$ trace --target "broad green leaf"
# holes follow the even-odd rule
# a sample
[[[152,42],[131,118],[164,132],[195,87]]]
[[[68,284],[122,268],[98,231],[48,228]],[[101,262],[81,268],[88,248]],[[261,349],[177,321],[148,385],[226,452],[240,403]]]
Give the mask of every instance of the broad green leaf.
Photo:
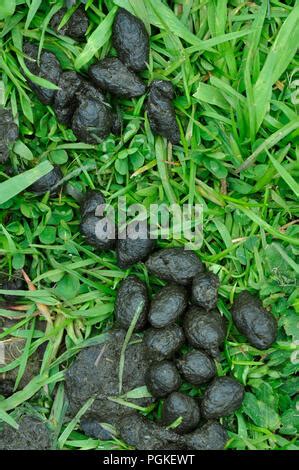
[[[218,106],[219,107],[228,110],[230,107],[220,91],[218,89],[211,85],[203,83],[199,83],[198,86],[197,90],[193,96],[200,102],[202,101],[203,102]]]
[[[16,1],[14,0],[1,0],[0,5],[0,19],[4,19],[8,17],[13,15],[16,7]]]
[[[33,160],[33,155],[30,149],[20,140],[18,140],[15,144],[13,148],[13,151],[23,159],[29,161]]]
[[[251,418],[252,421],[258,426],[266,429],[275,430],[280,426],[280,420],[279,416],[274,409],[262,401],[257,399],[253,393],[247,392],[245,395],[242,407],[244,413]]]

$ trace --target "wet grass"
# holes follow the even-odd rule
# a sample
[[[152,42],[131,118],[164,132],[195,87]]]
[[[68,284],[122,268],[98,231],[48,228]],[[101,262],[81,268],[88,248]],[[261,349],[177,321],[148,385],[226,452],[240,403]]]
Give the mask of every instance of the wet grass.
[[[63,423],[66,407],[63,379],[63,371],[81,348],[103,342],[106,329],[113,324],[113,307],[117,283],[128,274],[117,267],[114,253],[96,252],[83,241],[79,233],[79,206],[71,194],[99,188],[114,205],[119,195],[125,195],[129,204],[139,202],[149,207],[152,203],[201,203],[204,208],[204,242],[198,253],[212,271],[219,275],[221,282],[219,309],[229,322],[229,330],[218,368],[219,374],[231,374],[246,386],[246,396],[241,411],[222,421],[229,431],[230,439],[227,447],[231,449],[298,449],[299,418],[296,397],[299,388],[298,371],[298,263],[299,227],[298,146],[299,124],[296,103],[299,63],[297,57],[299,6],[294,0],[245,2],[237,0],[191,0],[187,2],[151,0],[122,0],[88,1],[86,6],[90,22],[86,43],[81,44],[53,32],[47,24],[63,2],[11,0],[0,5],[0,34],[1,102],[11,108],[20,129],[20,136],[12,151],[8,164],[0,164],[0,272],[9,276],[21,268],[27,272],[36,289],[17,292],[24,310],[13,311],[1,301],[0,316],[16,320],[16,324],[0,334],[0,342],[8,337],[25,339],[23,353],[9,365],[0,369],[2,373],[14,368],[18,370],[17,383],[21,380],[29,358],[41,344],[45,348],[40,373],[24,388],[0,402],[0,419],[16,426],[14,418],[20,407],[32,407],[49,421],[56,432],[58,448],[79,449],[106,449],[127,448],[121,441],[102,442],[85,437],[78,429],[79,415],[67,424]],[[146,82],[158,77],[172,80],[176,90],[175,107],[181,131],[181,145],[172,146],[151,134],[143,105],[145,98],[118,101],[124,121],[124,131],[121,138],[111,136],[96,147],[77,142],[72,132],[59,124],[52,109],[41,104],[28,88],[21,44],[29,39],[55,53],[64,69],[75,69],[84,74],[90,61],[114,52],[111,48],[111,28],[117,5],[126,7],[142,18],[151,33],[151,51],[149,67],[142,75]],[[245,288],[255,289],[278,320],[279,332],[277,341],[268,351],[261,352],[245,343],[231,323],[230,305],[235,295]],[[38,165],[39,171],[45,171],[46,161],[60,165],[67,183],[66,189],[56,197],[34,195],[27,191],[34,175],[30,170]],[[51,314],[45,334],[40,330],[34,314],[42,303]],[[155,283],[149,279],[143,264],[131,268],[155,290]],[[185,384],[182,388],[193,396],[201,395],[202,391]],[[162,241],[160,246],[174,246],[185,241]],[[21,172],[22,178],[11,178]]]

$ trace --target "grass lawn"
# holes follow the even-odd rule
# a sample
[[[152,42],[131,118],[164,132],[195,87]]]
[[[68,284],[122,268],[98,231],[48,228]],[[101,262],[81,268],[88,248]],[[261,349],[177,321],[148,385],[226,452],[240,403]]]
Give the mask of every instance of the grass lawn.
[[[126,272],[118,268],[114,251],[98,252],[87,244],[79,233],[80,214],[76,194],[98,188],[113,205],[119,196],[126,196],[128,204],[141,203],[148,207],[154,203],[203,204],[204,242],[197,253],[211,271],[219,275],[221,284],[218,308],[228,321],[228,333],[217,369],[220,375],[230,374],[246,386],[246,395],[241,410],[222,421],[229,433],[228,449],[299,449],[298,352],[299,340],[298,261],[299,241],[299,127],[298,108],[299,56],[295,54],[299,43],[299,4],[294,0],[257,0],[253,2],[238,0],[88,0],[85,5],[89,21],[86,42],[80,43],[54,32],[49,26],[50,19],[62,6],[62,0],[0,0],[0,102],[11,109],[20,134],[6,163],[0,164],[0,275],[11,275],[18,270],[25,270],[36,289],[29,282],[29,290],[19,292],[22,309],[10,310],[2,299],[0,303],[0,317],[18,321],[0,334],[0,342],[8,337],[25,339],[22,354],[0,372],[17,369],[17,388],[25,371],[28,359],[41,344],[45,348],[39,375],[6,399],[0,397],[0,419],[13,425],[19,409],[31,409],[48,419],[57,435],[57,447],[67,449],[127,449],[120,440],[106,442],[86,437],[78,428],[79,415],[69,423],[64,422],[66,407],[63,373],[80,349],[102,341],[104,331],[113,325],[113,309],[117,285],[129,272],[138,274],[154,293],[157,286],[141,262]],[[140,74],[146,83],[158,78],[171,80],[175,88],[174,104],[181,134],[181,143],[173,146],[160,137],[153,136],[144,110],[145,96],[133,100],[117,99],[117,105],[123,117],[123,133],[121,137],[110,136],[97,146],[78,142],[71,130],[58,123],[52,108],[41,104],[26,82],[22,46],[25,39],[55,53],[63,68],[85,73],[93,60],[115,53],[111,45],[111,28],[118,5],[141,17],[150,33],[150,61],[148,69]],[[278,338],[270,349],[262,352],[249,345],[232,324],[230,306],[235,296],[245,288],[257,292],[278,321]],[[65,189],[56,196],[37,196],[26,189],[36,177],[49,171],[49,163],[59,165],[65,177]],[[41,332],[35,313],[38,308],[48,320],[46,332]],[[203,389],[184,384],[182,388],[193,396],[201,396]],[[184,245],[184,239],[159,241],[162,247]]]

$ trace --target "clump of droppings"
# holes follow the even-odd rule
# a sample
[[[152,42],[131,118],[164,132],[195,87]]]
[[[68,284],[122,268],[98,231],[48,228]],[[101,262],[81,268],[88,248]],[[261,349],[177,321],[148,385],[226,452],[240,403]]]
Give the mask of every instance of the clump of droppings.
[[[194,277],[192,285],[192,300],[194,303],[207,310],[210,310],[216,307],[218,296],[219,280],[218,276],[213,273],[209,272],[203,272]]]
[[[192,282],[192,279],[199,273],[203,271],[203,265],[196,254],[189,250],[184,250],[184,248],[165,248],[167,249],[162,249],[152,254],[146,263],[146,265],[150,273],[154,274],[162,279],[175,282],[179,284],[186,285]]]
[[[28,190],[35,193],[39,195],[43,194],[49,191],[53,195],[58,194],[61,187],[59,184],[63,176],[59,166],[54,166],[53,170],[52,170],[44,176],[31,185]]]
[[[173,362],[168,361],[164,360],[166,361],[157,362],[151,365],[148,370],[146,376],[146,384],[148,389],[153,396],[161,398],[165,397],[174,391],[178,390],[181,384],[181,379],[179,374]]]
[[[162,411],[162,421],[164,425],[168,426],[174,423],[176,420],[181,419],[181,423],[177,426],[173,428],[176,433],[183,434],[189,432],[196,428],[199,422],[200,418],[200,410],[197,401],[193,398],[182,393],[178,392],[173,392],[166,398],[163,404]]]
[[[35,416],[27,415],[22,415],[17,421],[19,425],[19,429],[17,430],[5,423],[0,431],[0,450],[52,450],[54,441],[53,436],[46,422]]]
[[[180,140],[180,133],[176,118],[172,101],[174,93],[171,82],[160,80],[155,80],[151,85],[149,96],[147,102],[147,110],[150,126],[153,133],[164,137],[174,144],[178,144]]]
[[[76,73],[72,71],[66,71],[61,74],[58,84],[59,89],[56,93],[54,101],[54,108],[58,121],[63,124],[70,126],[71,124],[72,117],[76,108],[77,104],[76,94],[82,85],[82,80],[80,76]]]
[[[94,83],[102,89],[111,93],[117,96],[131,98],[140,96],[144,94],[146,90],[146,88],[144,84],[138,76],[127,68],[119,59],[110,57],[103,59],[90,67],[89,74]]]
[[[185,442],[189,450],[223,450],[228,440],[228,435],[225,429],[217,422],[212,422],[212,421],[205,424],[191,433],[185,436]]]
[[[38,47],[30,43],[25,43],[23,50],[26,55],[25,61],[26,65],[32,74],[43,78],[56,85],[58,85],[59,79],[62,71],[59,62],[53,53],[46,51],[41,52],[39,64],[38,66]],[[52,104],[54,100],[56,90],[49,89],[36,84],[28,78],[27,79],[31,88],[36,94],[41,102],[47,105]]]
[[[51,20],[50,25],[54,31],[63,36],[68,36],[72,38],[77,41],[83,40],[85,35],[88,28],[88,19],[86,14],[83,8],[79,8],[75,10],[75,11],[68,20],[62,27],[58,29],[59,26],[67,10],[66,8],[62,8],[53,16]]]
[[[176,324],[173,324],[161,329],[150,328],[145,332],[144,339],[144,344],[148,351],[149,357],[159,360],[169,359],[181,348],[184,343],[185,337],[182,328]]]
[[[0,163],[3,163],[7,161],[9,154],[10,147],[14,144],[19,135],[18,126],[14,123],[12,114],[10,110],[6,109],[0,107]]]
[[[145,326],[147,321],[148,299],[147,289],[145,284],[135,276],[129,276],[121,282],[117,293],[114,312],[116,321],[118,325],[125,329],[129,328],[136,313],[139,312],[139,316],[135,328],[136,331],[143,329]]]
[[[96,215],[100,215],[100,212],[101,206],[105,205],[105,200],[103,195],[100,191],[88,190],[80,204],[81,217],[83,218],[87,215],[89,214]]]
[[[234,302],[232,310],[232,314],[233,320],[237,328],[248,340],[251,345],[262,350],[269,348],[275,340],[277,335],[277,323],[273,315],[264,308],[259,298],[251,294],[247,291],[243,291]]]
[[[117,262],[118,266],[123,269],[127,269],[135,263],[144,261],[149,255],[155,247],[155,240],[151,239],[146,227],[141,223],[137,228],[138,232],[134,233],[133,232],[134,225],[131,223],[126,227],[126,231],[120,231],[118,235],[118,239],[116,244]]]
[[[217,310],[213,310],[209,312],[193,305],[187,312],[184,319],[184,329],[187,340],[194,348],[202,349],[213,357],[219,357],[219,349],[225,338],[226,331],[225,324],[223,319]]]
[[[177,360],[176,364],[178,369],[186,381],[194,385],[198,386],[202,384],[210,381],[216,374],[216,368],[215,364],[213,360],[210,356],[205,353],[201,351],[192,351]]]
[[[174,448],[180,448],[183,443],[183,438],[176,433],[170,430],[168,430],[147,419],[136,413],[123,417],[119,424],[119,430],[121,438],[129,445],[134,447],[139,450],[151,450],[164,449],[169,447]]]
[[[144,24],[140,19],[136,17],[126,10],[122,8],[120,8],[117,13],[113,26],[113,45],[117,51],[120,59],[123,63],[131,69],[136,71],[140,71],[145,69],[149,61],[149,37]]]
[[[177,320],[182,315],[185,310],[187,306],[188,300],[188,294],[185,288],[177,284],[171,284],[162,288],[156,295],[152,301],[150,306],[149,315],[149,322],[156,328],[162,328],[171,324]]]
[[[206,420],[215,419],[229,415],[241,407],[244,396],[244,386],[234,379],[229,377],[219,377],[214,379],[212,383],[207,388],[204,394],[201,404],[201,409],[202,415]]]
[[[94,401],[88,410],[84,415],[83,422],[86,430],[86,423],[90,422],[89,431],[93,434],[96,430],[92,423],[96,422],[103,423],[118,427],[120,421],[123,416],[132,413],[132,408],[123,405],[113,400],[118,398],[120,394],[120,366],[122,350],[126,334],[126,330],[114,330],[105,335],[104,342],[95,346],[82,349],[70,367],[65,374],[65,381],[67,397],[69,404],[68,412],[70,417],[74,417],[90,397],[95,397]],[[133,335],[125,351],[125,358],[123,367],[121,395],[145,385],[145,376],[149,363],[144,345],[137,336]],[[153,398],[145,397],[127,399],[127,401],[138,406],[145,407],[153,403]]]

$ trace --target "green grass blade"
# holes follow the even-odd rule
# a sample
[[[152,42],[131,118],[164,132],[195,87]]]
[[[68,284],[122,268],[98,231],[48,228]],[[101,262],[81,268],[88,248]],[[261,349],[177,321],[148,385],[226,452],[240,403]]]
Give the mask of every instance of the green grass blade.
[[[39,179],[49,173],[53,168],[50,162],[44,161],[32,169],[15,176],[0,184],[0,204],[4,203],[11,199],[24,190]]]
[[[105,19],[101,22],[94,32],[89,37],[85,46],[83,50],[75,60],[75,68],[78,70],[87,64],[99,51],[107,41],[109,41],[111,34],[111,27],[118,7],[114,7],[108,14]]]
[[[271,98],[272,87],[286,69],[293,58],[297,50],[299,42],[299,4],[298,2],[287,18],[279,31],[272,47],[254,87],[254,99],[256,114],[256,121],[257,129],[259,128],[267,112]]]
[[[297,197],[299,197],[299,185],[291,175],[284,167],[284,166],[277,161],[270,153],[269,157],[272,164],[279,174],[284,180]]]

